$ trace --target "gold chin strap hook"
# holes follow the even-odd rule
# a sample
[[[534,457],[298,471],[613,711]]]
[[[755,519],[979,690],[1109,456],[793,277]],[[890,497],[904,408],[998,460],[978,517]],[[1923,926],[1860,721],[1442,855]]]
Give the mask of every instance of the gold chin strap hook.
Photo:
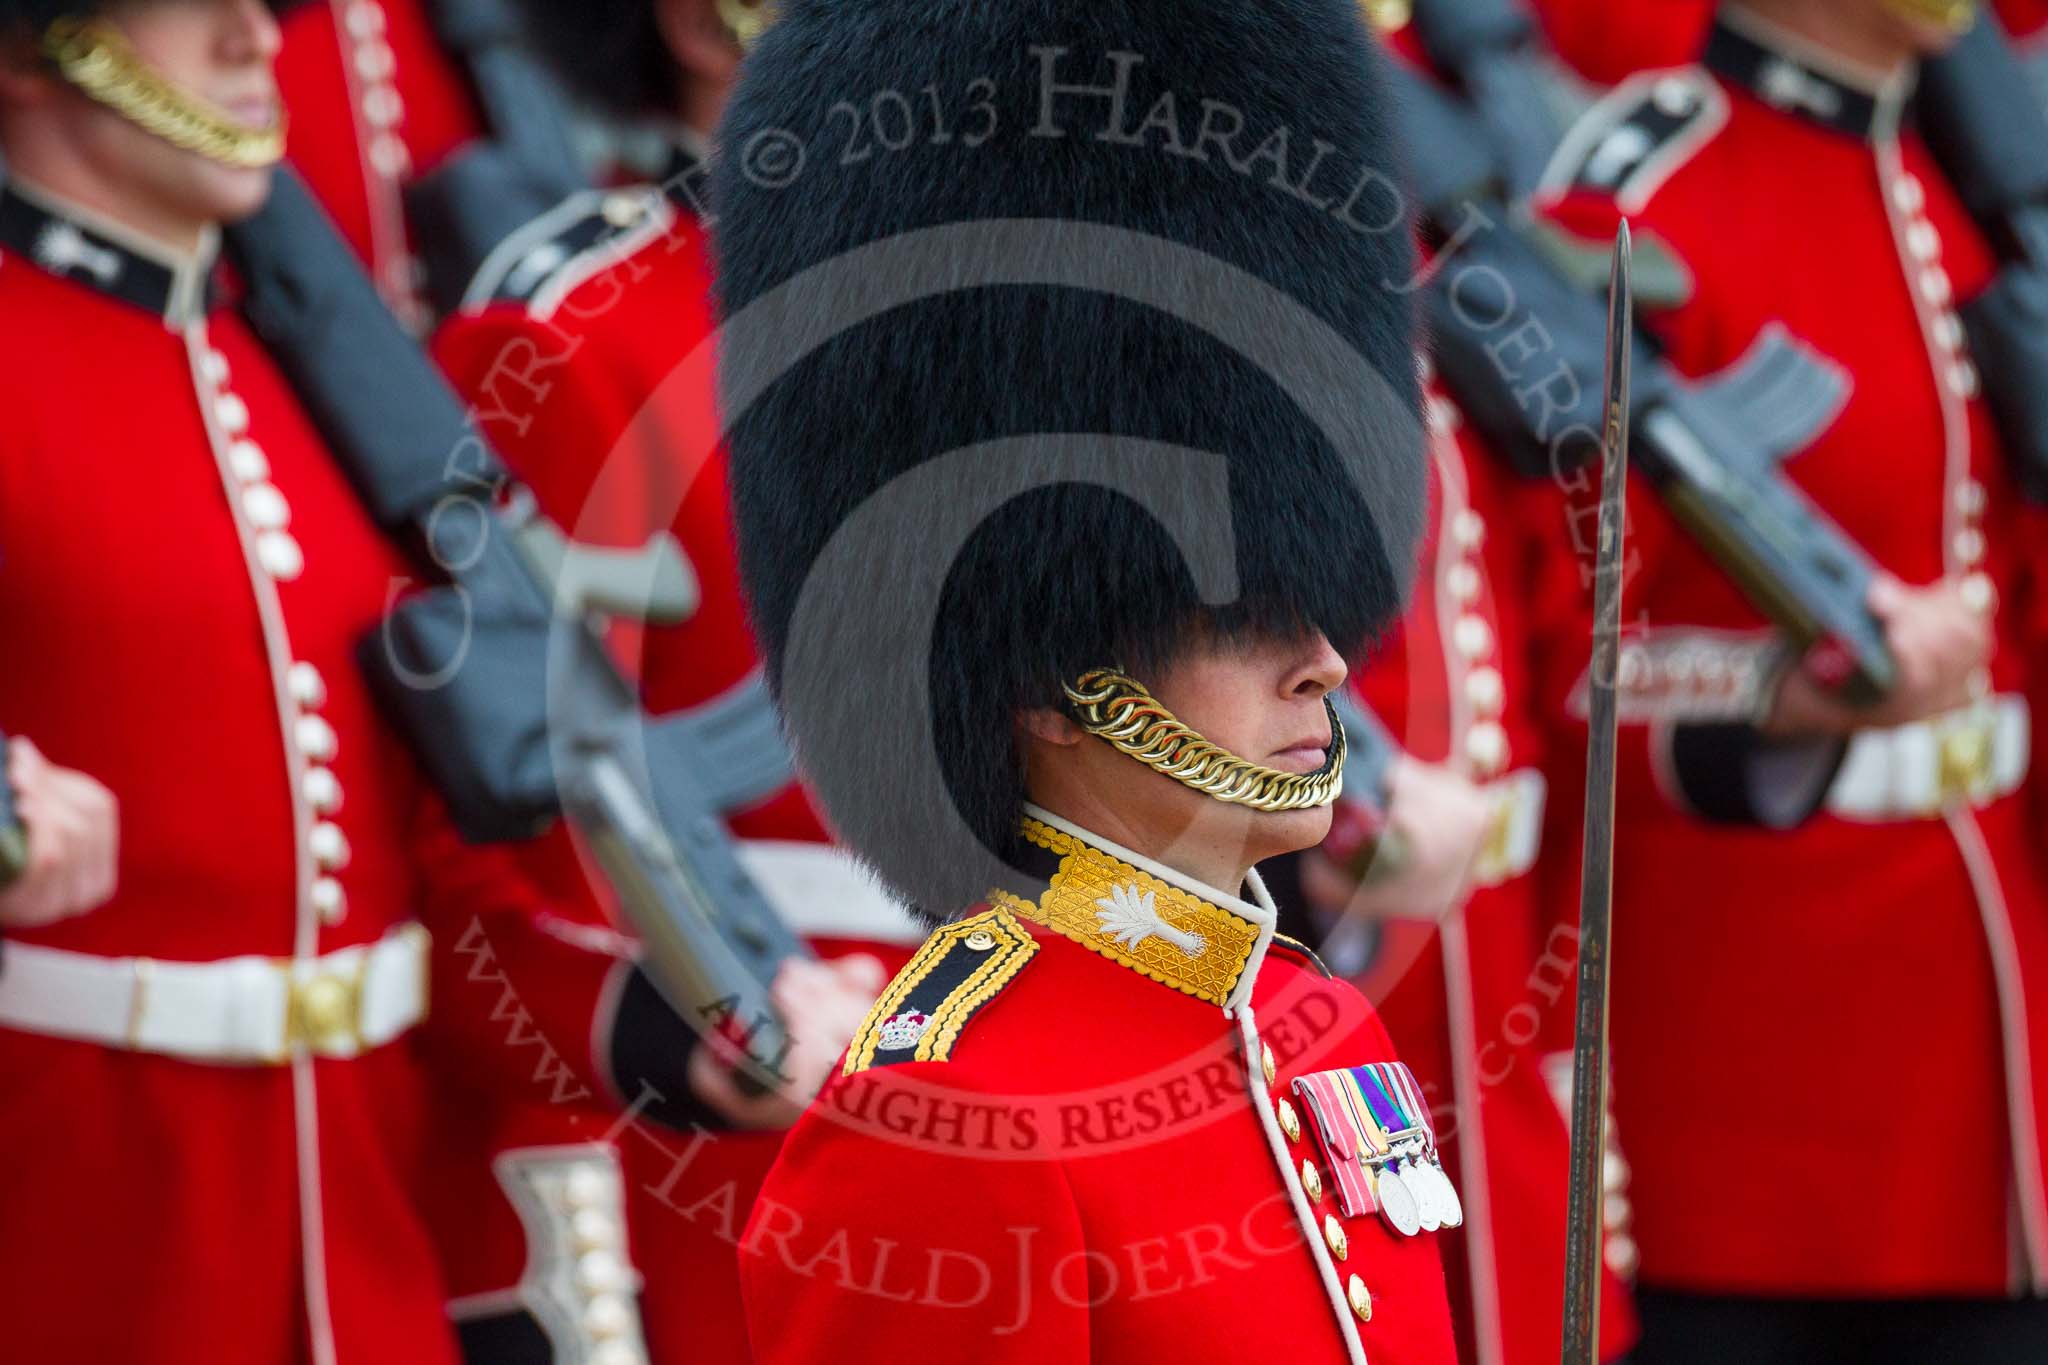
[[[269,125],[257,129],[241,124],[223,110],[173,83],[142,60],[117,27],[106,20],[65,18],[53,22],[43,34],[43,51],[67,83],[150,133],[178,147],[238,169],[261,169],[278,163],[284,152],[284,116],[280,107]]]
[[[733,34],[744,52],[775,22],[778,0],[717,0],[717,10],[721,19]]]
[[[1405,27],[1413,16],[1413,0],[1360,0],[1361,6],[1368,20],[1376,30],[1385,33],[1395,32]]]
[[[1179,719],[1132,677],[1113,669],[1093,669],[1064,688],[1074,718],[1084,729],[1149,767],[1215,799],[1268,812],[1314,809],[1330,804],[1340,795],[1347,745],[1344,728],[1326,697],[1325,706],[1333,730],[1329,756],[1321,770],[1307,774],[1290,773],[1250,762],[1209,741]]]
[[[1979,7],[1978,0],[1887,0],[1893,9],[1911,18],[1944,25],[1958,33],[1966,32],[1975,23]]]

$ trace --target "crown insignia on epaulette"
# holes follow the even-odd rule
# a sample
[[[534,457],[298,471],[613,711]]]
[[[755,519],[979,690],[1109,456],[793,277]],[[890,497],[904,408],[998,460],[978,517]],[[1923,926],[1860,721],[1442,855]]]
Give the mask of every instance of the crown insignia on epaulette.
[[[878,1033],[878,1048],[885,1050],[898,1050],[913,1047],[920,1041],[931,1025],[931,1016],[918,1010],[909,1010],[895,1015],[883,1023]]]
[[[878,1065],[947,1061],[967,1024],[1005,989],[1039,948],[1035,937],[1006,910],[998,907],[937,929],[884,991],[851,1041],[841,1070],[848,1076]]]

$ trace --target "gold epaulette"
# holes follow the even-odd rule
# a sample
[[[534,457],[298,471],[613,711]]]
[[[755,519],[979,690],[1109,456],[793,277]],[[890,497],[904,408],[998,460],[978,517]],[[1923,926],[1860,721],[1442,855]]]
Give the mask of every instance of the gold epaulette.
[[[947,1061],[966,1023],[1010,983],[1040,947],[1033,935],[1006,909],[995,908],[937,929],[884,991],[852,1039],[842,1070],[847,1076],[880,1065],[918,1061]]]

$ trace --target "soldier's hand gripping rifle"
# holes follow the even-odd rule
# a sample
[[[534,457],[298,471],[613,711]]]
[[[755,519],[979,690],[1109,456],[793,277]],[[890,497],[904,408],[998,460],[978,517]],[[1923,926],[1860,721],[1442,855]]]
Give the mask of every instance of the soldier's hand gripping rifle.
[[[0,890],[20,878],[27,868],[28,853],[26,831],[16,812],[12,787],[9,777],[9,743],[4,732],[0,732]]]
[[[1896,669],[1880,625],[1865,605],[1876,566],[1784,475],[1777,461],[1807,443],[1832,417],[1846,393],[1846,379],[1772,328],[1735,369],[1708,383],[1689,381],[1661,358],[1647,337],[1634,338],[1634,456],[1681,524],[1799,649],[1829,644],[1846,699],[1874,701],[1892,687]],[[1440,375],[1468,417],[1501,455],[1527,474],[1561,476],[1586,463],[1602,425],[1597,382],[1604,361],[1605,321],[1600,301],[1573,281],[1550,246],[1500,191],[1506,177],[1487,125],[1451,92],[1398,62],[1386,63],[1402,90],[1413,183],[1444,245],[1423,293]],[[1541,370],[1534,374],[1503,361],[1516,345],[1542,352]],[[1458,0],[1426,0],[1424,7],[1455,7]]]
[[[781,962],[807,953],[740,866],[720,815],[777,789],[790,779],[790,760],[764,689],[752,684],[696,711],[653,721],[586,618],[588,608],[622,606],[638,580],[670,614],[691,606],[695,588],[679,558],[653,568],[567,547],[526,497],[501,498],[508,477],[456,396],[386,310],[324,215],[295,176],[280,171],[264,211],[228,232],[228,247],[248,286],[243,310],[271,346],[374,519],[393,534],[411,533],[449,582],[403,599],[359,650],[370,684],[446,798],[459,831],[476,842],[530,838],[563,811],[592,847],[645,945],[650,974],[677,1011],[710,1027],[740,1028],[755,1080],[774,1074],[788,1042],[767,994]]]
[[[1990,287],[1960,308],[1975,362],[1984,375],[1986,396],[2027,493],[2036,501],[2048,501],[2048,117],[2024,68],[1996,21],[1987,14],[1946,54],[1925,64],[1915,99],[1920,125],[1933,153],[2000,254],[2002,268]]]

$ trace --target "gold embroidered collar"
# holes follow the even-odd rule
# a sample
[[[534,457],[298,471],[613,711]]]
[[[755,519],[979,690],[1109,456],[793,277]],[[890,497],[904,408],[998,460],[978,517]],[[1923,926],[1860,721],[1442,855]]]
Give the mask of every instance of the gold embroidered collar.
[[[1248,880],[1251,902],[1220,892],[1031,805],[1020,831],[1027,847],[1045,855],[1047,884],[1035,901],[1001,890],[990,893],[990,904],[1047,927],[1152,980],[1235,1012],[1248,998],[1272,935],[1277,914],[1255,871]]]

